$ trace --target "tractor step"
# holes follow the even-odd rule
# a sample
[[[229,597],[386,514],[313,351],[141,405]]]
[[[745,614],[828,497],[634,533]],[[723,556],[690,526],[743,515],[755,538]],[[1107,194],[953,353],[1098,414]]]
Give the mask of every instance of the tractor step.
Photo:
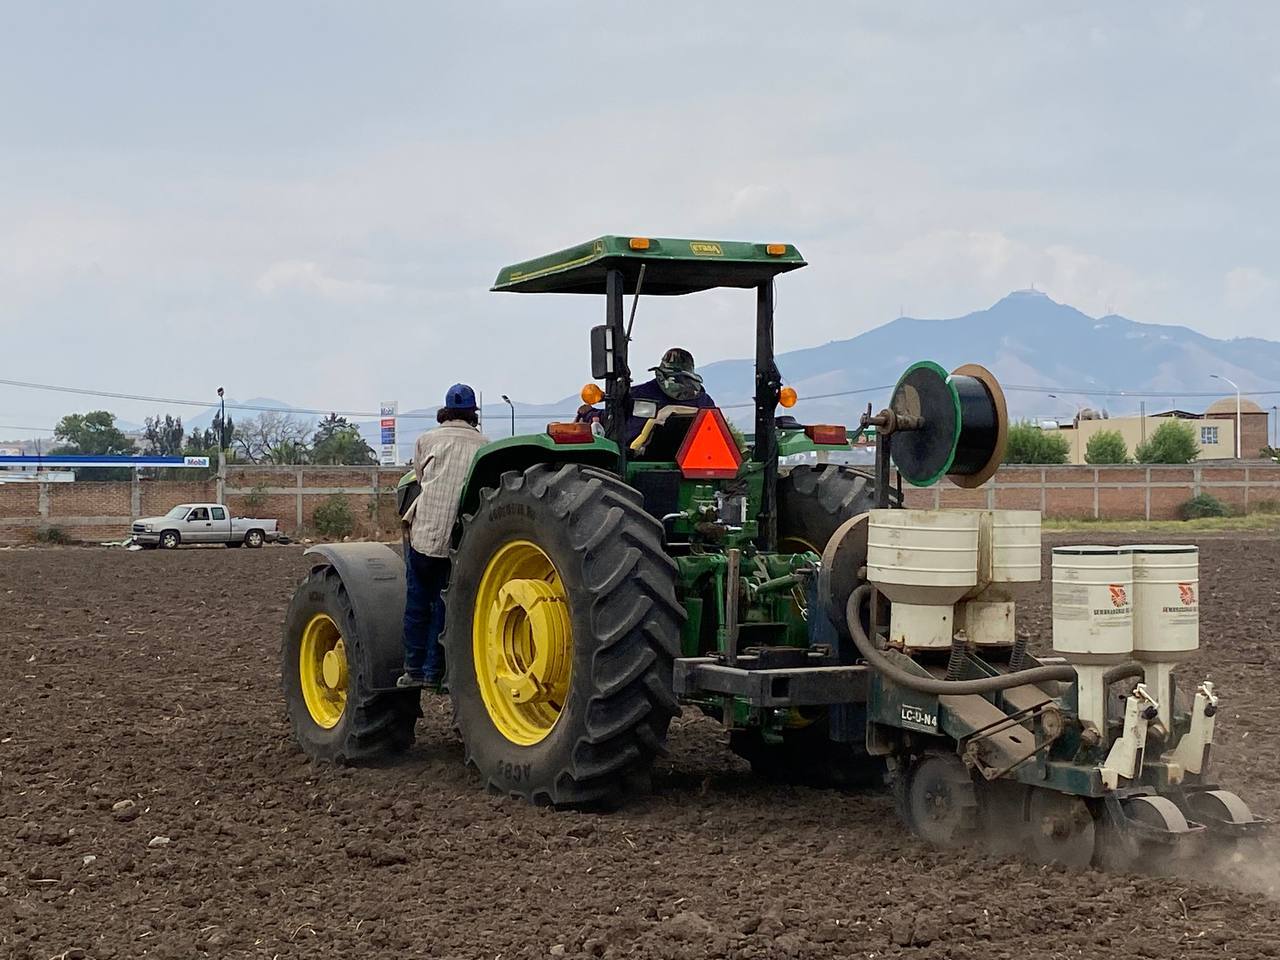
[[[814,706],[861,702],[867,699],[869,669],[864,665],[833,665],[829,655],[805,652],[809,664],[781,667],[763,666],[758,655],[743,653],[732,666],[714,657],[678,658],[674,664],[674,685],[677,696],[687,698],[708,694],[735,696],[756,707]]]

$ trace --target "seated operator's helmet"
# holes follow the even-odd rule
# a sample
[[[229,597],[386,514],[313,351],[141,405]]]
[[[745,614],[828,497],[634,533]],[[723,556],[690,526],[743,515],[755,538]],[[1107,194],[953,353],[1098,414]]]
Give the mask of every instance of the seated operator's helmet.
[[[651,369],[656,375],[656,380],[661,390],[674,401],[686,401],[694,399],[703,392],[702,378],[695,372],[694,358],[691,353],[683,348],[673,347],[664,354],[659,365]]]

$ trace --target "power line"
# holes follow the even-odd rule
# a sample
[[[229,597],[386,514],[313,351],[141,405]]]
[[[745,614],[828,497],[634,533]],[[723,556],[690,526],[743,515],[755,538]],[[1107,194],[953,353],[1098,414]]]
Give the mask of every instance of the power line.
[[[214,401],[151,396],[111,391],[97,390],[6,379],[0,379],[0,385],[4,385],[86,396],[128,400],[150,403],[190,406],[208,409],[218,406]],[[224,405],[229,409],[291,414],[306,414],[322,416],[332,413],[343,416],[376,419],[381,415],[377,412],[324,409],[283,408],[229,402]],[[402,415],[402,417],[424,418],[435,414]]]
[[[113,391],[98,390],[0,378],[0,385],[102,398],[119,399],[150,403],[189,406],[210,409],[216,405],[209,401],[145,395]],[[333,413],[341,416],[377,419],[381,416],[375,412],[348,410],[270,407],[261,405],[228,402],[224,405],[229,409],[263,412],[324,416]],[[815,400],[883,391],[893,388],[891,384],[809,396],[801,398],[805,400]],[[517,419],[542,419],[547,417],[570,416],[575,414],[559,412],[515,414]],[[435,417],[435,413],[405,414],[398,414],[400,419],[427,419]],[[748,408],[754,406],[753,401],[734,404],[729,404],[724,408]]]
[[[1045,394],[1053,393],[1088,396],[1142,397],[1159,398],[1164,397],[1175,398],[1200,398],[1211,397],[1218,398],[1228,395],[1221,391],[1148,391],[1093,388],[1042,387],[1023,385],[1010,385],[1001,383],[1003,391],[1029,392]],[[1241,396],[1266,396],[1280,394],[1280,390],[1241,391]]]
[[[216,405],[212,401],[144,395],[114,391],[99,390],[0,378],[0,385],[85,396],[126,400],[148,403],[187,406],[210,409]],[[1222,396],[1221,391],[1120,390],[1087,387],[1083,388],[1001,384],[1005,392],[1023,392],[1041,394],[1058,393],[1082,396],[1201,398]],[[347,417],[379,419],[379,412],[325,408],[283,408],[241,403],[225,403],[227,409],[260,412],[320,416],[331,414]],[[801,397],[805,402],[892,390],[894,384],[887,384]],[[515,414],[517,419],[534,420],[550,417],[565,417],[573,414],[559,412]],[[1280,390],[1241,391],[1241,396],[1265,396],[1280,395]],[[399,419],[432,419],[435,413],[399,413]],[[724,405],[725,409],[749,408],[755,405],[751,402]],[[5,429],[43,430],[39,428],[10,426]]]
[[[84,396],[128,400],[149,403],[188,406],[211,409],[219,405],[213,401],[154,396],[92,389],[5,379],[0,379],[0,385],[4,385]],[[328,407],[321,409],[290,407],[286,408],[240,403],[226,402],[225,407],[229,409],[288,414],[323,416],[333,414],[341,416],[374,419],[380,418],[380,412],[334,409]],[[398,415],[400,419],[434,419],[435,413],[403,413]],[[538,418],[544,414],[526,414],[519,417]]]
[[[0,429],[9,430],[17,430],[41,433],[47,433],[51,435],[54,431],[54,427],[37,427],[13,425],[8,425],[0,424]]]

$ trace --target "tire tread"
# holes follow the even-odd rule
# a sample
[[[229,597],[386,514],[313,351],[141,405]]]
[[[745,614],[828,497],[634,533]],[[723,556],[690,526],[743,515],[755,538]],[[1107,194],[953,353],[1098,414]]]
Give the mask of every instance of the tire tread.
[[[574,641],[593,644],[589,694],[578,736],[565,752],[560,768],[544,781],[513,788],[486,777],[488,788],[538,803],[580,805],[618,799],[630,777],[647,772],[654,758],[663,752],[667,727],[679,708],[672,687],[673,663],[685,614],[675,594],[675,563],[666,552],[662,524],[643,509],[641,496],[611,473],[579,464],[539,465],[501,475],[498,488],[482,491],[478,513],[464,518],[460,549],[465,549],[468,528],[482,521],[489,505],[510,495],[528,496],[542,502],[552,521],[568,528],[568,539],[581,556],[581,581],[586,592],[591,633]],[[484,774],[458,718],[455,704],[454,723],[464,742],[468,762]],[[456,611],[446,624],[446,644],[451,631],[470,621]],[[449,657],[449,669],[457,669],[459,657]]]

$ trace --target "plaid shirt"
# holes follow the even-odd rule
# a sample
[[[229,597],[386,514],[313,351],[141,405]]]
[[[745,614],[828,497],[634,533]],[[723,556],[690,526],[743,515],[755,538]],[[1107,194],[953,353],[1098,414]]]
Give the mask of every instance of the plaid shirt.
[[[452,529],[455,522],[464,483],[476,451],[489,441],[479,430],[462,421],[449,421],[417,438],[413,468],[423,491],[414,505],[410,539],[413,550],[426,556],[448,557]]]

